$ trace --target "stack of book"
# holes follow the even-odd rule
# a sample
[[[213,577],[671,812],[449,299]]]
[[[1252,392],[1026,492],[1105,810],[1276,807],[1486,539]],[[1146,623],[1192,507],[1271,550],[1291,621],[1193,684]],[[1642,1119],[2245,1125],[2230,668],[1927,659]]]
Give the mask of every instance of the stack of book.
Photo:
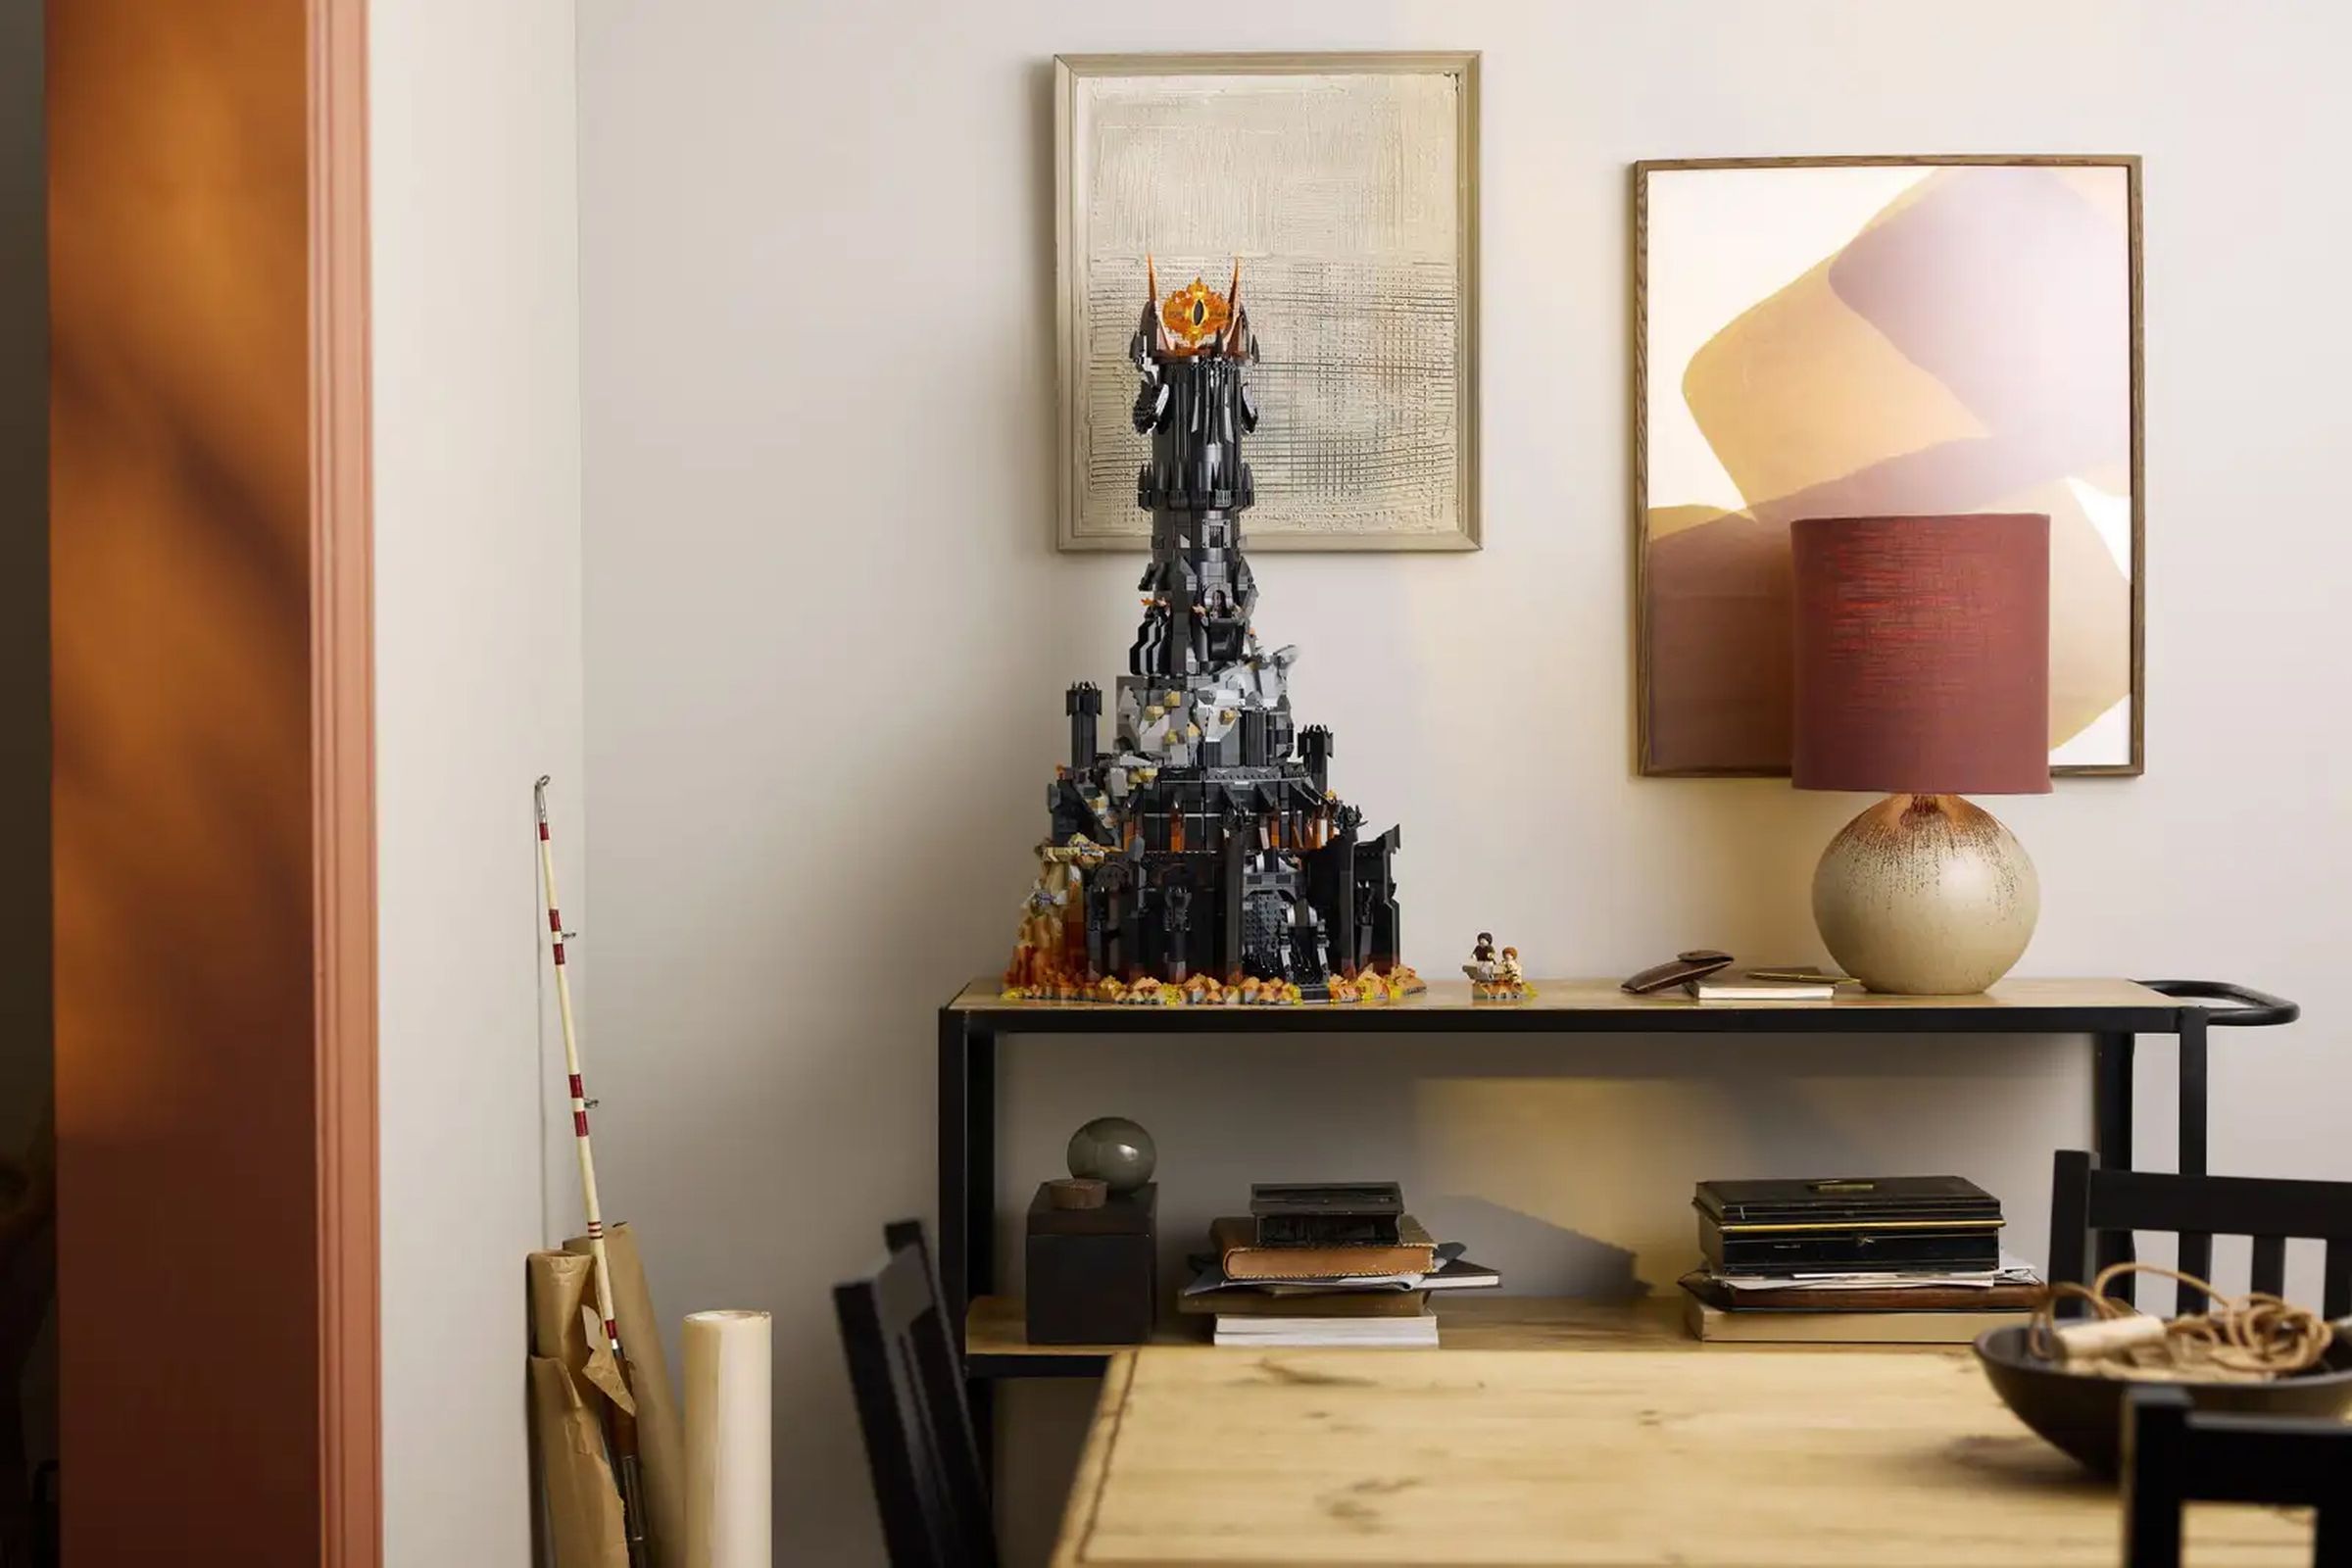
[[[1998,1200],[1962,1177],[1936,1176],[1808,1181],[1701,1182],[1694,1197],[1704,1264],[1682,1279],[1686,1321],[1694,1337],[1709,1341],[1965,1344],[1991,1328],[2027,1322],[2044,1288],[2030,1268],[1999,1250],[2003,1220]]]
[[[1181,1313],[1213,1316],[1216,1345],[1269,1348],[1387,1346],[1436,1346],[1439,1323],[1429,1304],[1433,1292],[1498,1286],[1496,1272],[1463,1260],[1458,1244],[1439,1244],[1406,1212],[1396,1184],[1253,1185],[1249,1216],[1216,1219],[1211,1225],[1211,1253],[1196,1259],[1198,1274],[1178,1298]]]

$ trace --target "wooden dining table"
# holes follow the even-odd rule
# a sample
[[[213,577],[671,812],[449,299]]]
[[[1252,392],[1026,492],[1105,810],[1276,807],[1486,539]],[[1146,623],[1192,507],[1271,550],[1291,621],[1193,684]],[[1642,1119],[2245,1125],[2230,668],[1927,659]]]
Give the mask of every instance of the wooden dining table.
[[[1152,1345],[1111,1357],[1053,1559],[1055,1565],[1409,1564],[1939,1565],[2112,1568],[2122,1560],[2118,1494],[2028,1431],[1999,1401],[1967,1348],[1764,1348],[1577,1332],[1536,1348],[1254,1350]],[[2312,1551],[2309,1511],[2195,1504],[2187,1511],[2187,1564],[2301,1564]]]

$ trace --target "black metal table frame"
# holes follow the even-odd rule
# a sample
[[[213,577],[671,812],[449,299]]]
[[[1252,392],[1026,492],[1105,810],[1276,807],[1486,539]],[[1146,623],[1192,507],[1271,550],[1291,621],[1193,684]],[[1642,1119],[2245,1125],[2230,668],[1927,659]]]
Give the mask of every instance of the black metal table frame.
[[[995,1283],[997,1048],[1001,1035],[1082,1033],[1139,1035],[1307,1033],[1339,1028],[1361,1033],[1492,1034],[1501,1033],[2088,1034],[2092,1040],[2094,1154],[2103,1168],[2132,1168],[2134,1045],[2139,1035],[2175,1035],[2179,1043],[2179,1170],[2204,1174],[2208,1155],[2208,1028],[2288,1023],[2300,1014],[2295,1003],[2222,982],[2160,980],[2141,983],[2172,1000],[2170,1005],[1862,1008],[1721,1009],[1418,1009],[1407,1006],[1351,1008],[1138,1007],[1133,1009],[943,1006],[939,1013],[938,1159],[941,1291],[955,1342],[960,1345],[969,1303],[991,1293]],[[965,1358],[975,1420],[987,1431],[991,1377],[1094,1375],[1102,1368],[1100,1357],[980,1355]],[[2100,1235],[2097,1265],[2131,1256],[2130,1235]]]

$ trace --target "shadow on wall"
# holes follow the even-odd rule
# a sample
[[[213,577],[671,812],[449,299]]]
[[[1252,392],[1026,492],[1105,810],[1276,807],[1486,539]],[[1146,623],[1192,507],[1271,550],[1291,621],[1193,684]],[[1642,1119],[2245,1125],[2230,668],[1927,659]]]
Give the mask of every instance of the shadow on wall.
[[[1600,1301],[1648,1296],[1657,1286],[1637,1277],[1635,1252],[1483,1198],[1450,1194],[1415,1200],[1417,1217],[1435,1233],[1449,1239],[1477,1236],[1480,1250],[1467,1253],[1471,1261],[1486,1263],[1490,1255],[1544,1259],[1562,1282],[1556,1289],[1514,1279],[1514,1294],[1573,1295]]]
[[[1019,728],[977,723],[921,681],[904,682],[913,700],[862,715],[858,751],[880,757],[938,756],[938,736],[963,737],[948,789],[933,768],[889,768],[785,777],[723,856],[707,847],[706,815],[682,797],[662,810],[678,838],[649,851],[692,896],[634,866],[599,864],[585,1008],[601,1043],[593,1069],[611,1107],[597,1121],[599,1161],[611,1211],[639,1226],[675,1363],[677,1321],[687,1310],[759,1306],[774,1313],[775,1503],[796,1559],[862,1561],[874,1535],[859,1499],[869,1488],[827,1289],[879,1260],[885,1220],[931,1215],[935,1008],[968,974],[942,975],[939,955],[987,954],[1002,961],[1029,877],[1027,840],[1004,826],[1037,819],[1053,758]],[[1037,706],[1047,737],[1065,727],[1055,687]]]

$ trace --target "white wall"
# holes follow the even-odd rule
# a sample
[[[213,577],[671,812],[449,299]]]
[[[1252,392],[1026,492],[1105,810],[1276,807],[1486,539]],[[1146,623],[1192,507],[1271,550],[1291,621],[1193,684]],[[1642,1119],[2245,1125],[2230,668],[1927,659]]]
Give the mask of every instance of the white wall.
[[[1459,47],[1484,50],[1485,552],[1464,559],[1258,557],[1264,628],[1302,647],[1300,712],[1337,729],[1339,788],[1407,833],[1401,872],[1411,954],[1442,971],[1481,925],[1520,945],[1540,973],[1615,974],[1693,941],[1790,958],[1818,956],[1804,900],[1811,861],[1856,802],[1762,782],[1639,781],[1628,769],[1628,162],[1648,156],[1934,151],[2135,151],[2147,156],[2148,776],[2075,782],[2000,808],[2040,862],[2046,911],[2024,973],[2221,974],[2305,998],[2312,1017],[2293,1032],[2217,1037],[2215,1162],[2222,1169],[2352,1177],[2342,1130],[2352,1074],[2335,990],[2352,856],[2341,656],[2325,640],[2352,557],[2341,520],[2352,334],[2337,297],[2351,225],[2337,66],[2352,38],[2342,8],[1981,0],[1977,3],[1298,4],[1216,10],[1050,3],[828,6],[587,3],[579,22],[588,709],[608,1190],[639,1223],[664,1309],[761,1305],[777,1312],[778,1534],[806,1561],[876,1560],[874,1526],[823,1287],[873,1258],[882,1220],[932,1204],[933,1007],[962,980],[1003,962],[1073,677],[1108,678],[1132,634],[1134,562],[1054,555],[1049,60],[1056,50]],[[1399,1044],[1026,1042],[1011,1050],[1002,1165],[1007,1212],[1084,1115],[1124,1110],[1159,1134],[1169,1250],[1255,1177],[1398,1175],[1425,1214],[1529,1288],[1674,1276],[1690,1253],[1689,1184],[1704,1175],[1958,1168],[2007,1196],[2027,1250],[2040,1250],[2049,1150],[2087,1137],[2086,1053],[2077,1042],[1720,1040]],[[1042,1496],[1061,1483],[1076,1390],[1018,1395],[1006,1464]],[[2140,1107],[2142,1159],[2170,1159],[2169,1051],[2147,1051]],[[1029,1544],[1052,1516],[1031,1496],[1008,1527]]]
[[[379,888],[385,1560],[393,1568],[526,1563],[531,1539],[523,1397],[523,1253],[544,1242],[541,1115],[561,1092],[540,993],[545,964],[529,785],[542,771],[557,775],[568,920],[582,907],[579,439],[572,11],[563,0],[485,6],[463,0],[402,0],[370,7]]]

